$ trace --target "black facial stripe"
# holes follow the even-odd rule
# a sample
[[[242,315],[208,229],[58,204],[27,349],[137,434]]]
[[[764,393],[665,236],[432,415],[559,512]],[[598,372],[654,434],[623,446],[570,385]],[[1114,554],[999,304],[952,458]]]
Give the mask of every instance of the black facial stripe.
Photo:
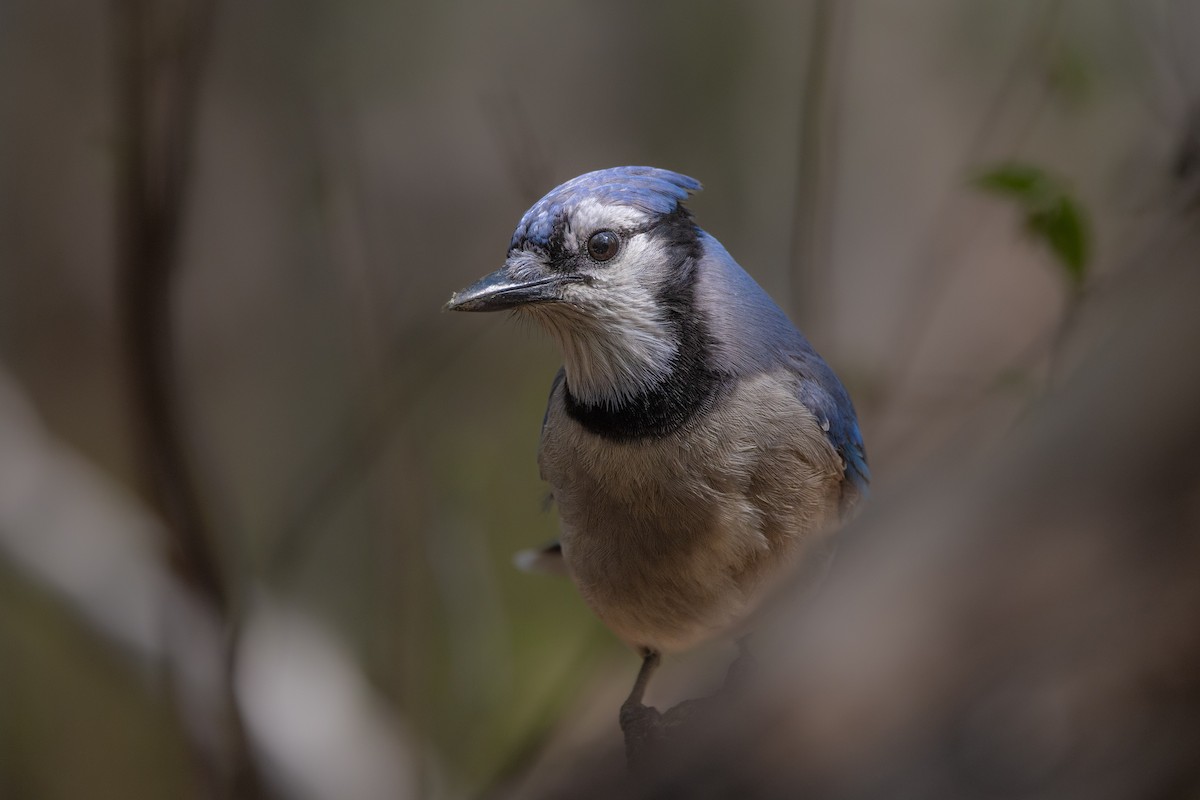
[[[712,346],[705,321],[695,308],[695,270],[700,248],[698,230],[684,209],[656,223],[651,230],[654,237],[663,237],[674,262],[670,272],[672,279],[660,292],[657,299],[664,309],[672,333],[678,342],[678,348],[669,373],[660,384],[614,407],[584,404],[576,399],[566,383],[565,402],[567,414],[593,434],[617,441],[629,441],[667,436],[678,430],[694,418],[709,411],[728,384],[727,378],[709,368]]]
[[[543,243],[538,243],[522,240],[510,247],[509,254],[521,250],[533,251],[543,254],[547,263],[551,268],[561,271],[567,271],[576,267],[579,258],[587,256],[575,247],[569,247],[566,241],[567,227],[567,211],[562,211],[554,220],[548,240]],[[633,236],[655,230],[663,224],[657,219],[641,225],[606,228],[618,234],[623,244]],[[685,209],[681,209],[665,219],[672,220],[677,217],[690,221],[690,213]],[[594,267],[598,264],[593,260],[587,257],[586,262]],[[597,231],[588,231],[589,236]]]

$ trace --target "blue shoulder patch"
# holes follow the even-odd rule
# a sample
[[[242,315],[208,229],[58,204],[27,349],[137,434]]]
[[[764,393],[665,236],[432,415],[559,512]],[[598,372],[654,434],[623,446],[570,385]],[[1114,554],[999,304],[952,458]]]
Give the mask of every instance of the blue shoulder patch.
[[[691,178],[671,171],[649,167],[625,166],[590,172],[568,181],[553,189],[527,211],[518,224],[510,243],[510,249],[524,245],[547,246],[559,221],[583,200],[592,199],[605,203],[628,205],[650,213],[667,214],[674,212],[688,195],[701,189],[701,183]]]

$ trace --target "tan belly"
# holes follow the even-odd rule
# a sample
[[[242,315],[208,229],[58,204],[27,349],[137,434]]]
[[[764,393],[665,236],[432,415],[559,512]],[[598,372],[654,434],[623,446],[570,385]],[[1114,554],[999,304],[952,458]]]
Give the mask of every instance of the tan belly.
[[[602,486],[592,486],[561,507],[563,555],[569,571],[587,603],[610,629],[632,646],[664,650],[684,649],[735,624],[747,610],[762,563],[772,555],[756,529],[755,513],[728,497],[688,497],[649,489],[637,503],[607,493]],[[743,506],[743,515],[729,512]]]
[[[586,602],[615,634],[632,646],[669,651],[683,649],[735,627],[753,608],[768,580],[793,561],[806,539],[835,519],[842,465],[815,422],[794,400],[771,403],[771,386],[749,385],[738,391],[760,391],[746,407],[762,409],[767,419],[748,420],[715,414],[683,432],[658,440],[617,444],[586,432],[552,402],[539,456],[544,478],[550,483],[561,515],[564,559]],[[796,445],[799,426],[809,426],[814,435],[801,446]]]

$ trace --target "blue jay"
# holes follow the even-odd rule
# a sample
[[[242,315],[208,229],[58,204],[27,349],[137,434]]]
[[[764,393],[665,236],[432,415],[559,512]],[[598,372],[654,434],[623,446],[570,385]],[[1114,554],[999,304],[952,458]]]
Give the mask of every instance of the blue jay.
[[[538,463],[561,515],[561,539],[545,555],[560,558],[588,605],[617,636],[644,655],[643,668],[629,702],[638,702],[660,653],[681,650],[720,634],[737,633],[771,582],[814,540],[847,514],[867,490],[869,471],[854,408],[839,379],[782,311],[715,239],[696,225],[684,202],[701,184],[678,173],[647,167],[619,167],[584,174],[553,189],[525,213],[512,237],[504,267],[453,295],[446,308],[464,311],[510,310],[536,322],[558,342],[564,363],[553,382],[541,434]]]

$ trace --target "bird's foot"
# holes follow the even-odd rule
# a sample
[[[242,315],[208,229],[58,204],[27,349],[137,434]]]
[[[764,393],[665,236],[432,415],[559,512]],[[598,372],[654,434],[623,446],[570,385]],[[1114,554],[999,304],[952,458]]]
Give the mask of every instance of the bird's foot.
[[[683,742],[709,728],[702,720],[718,707],[720,698],[713,696],[684,701],[663,712],[641,703],[626,702],[621,708],[620,723],[625,741],[627,764],[631,772],[638,774],[661,765],[664,759]]]
[[[641,702],[650,676],[658,666],[659,656],[655,653],[648,653],[633,689],[620,709],[620,726],[624,735],[627,761],[630,770],[635,773],[643,772],[661,763],[671,750],[692,737],[701,735],[711,729],[705,718],[715,718],[718,713],[727,709],[730,696],[738,691],[753,668],[754,663],[744,651],[731,670],[722,688],[710,696],[683,701],[663,712]]]
[[[620,726],[624,736],[627,763],[631,771],[639,772],[651,764],[655,754],[659,751],[664,740],[663,715],[655,708],[647,706],[639,702],[633,703],[627,701],[621,706],[620,717]]]

